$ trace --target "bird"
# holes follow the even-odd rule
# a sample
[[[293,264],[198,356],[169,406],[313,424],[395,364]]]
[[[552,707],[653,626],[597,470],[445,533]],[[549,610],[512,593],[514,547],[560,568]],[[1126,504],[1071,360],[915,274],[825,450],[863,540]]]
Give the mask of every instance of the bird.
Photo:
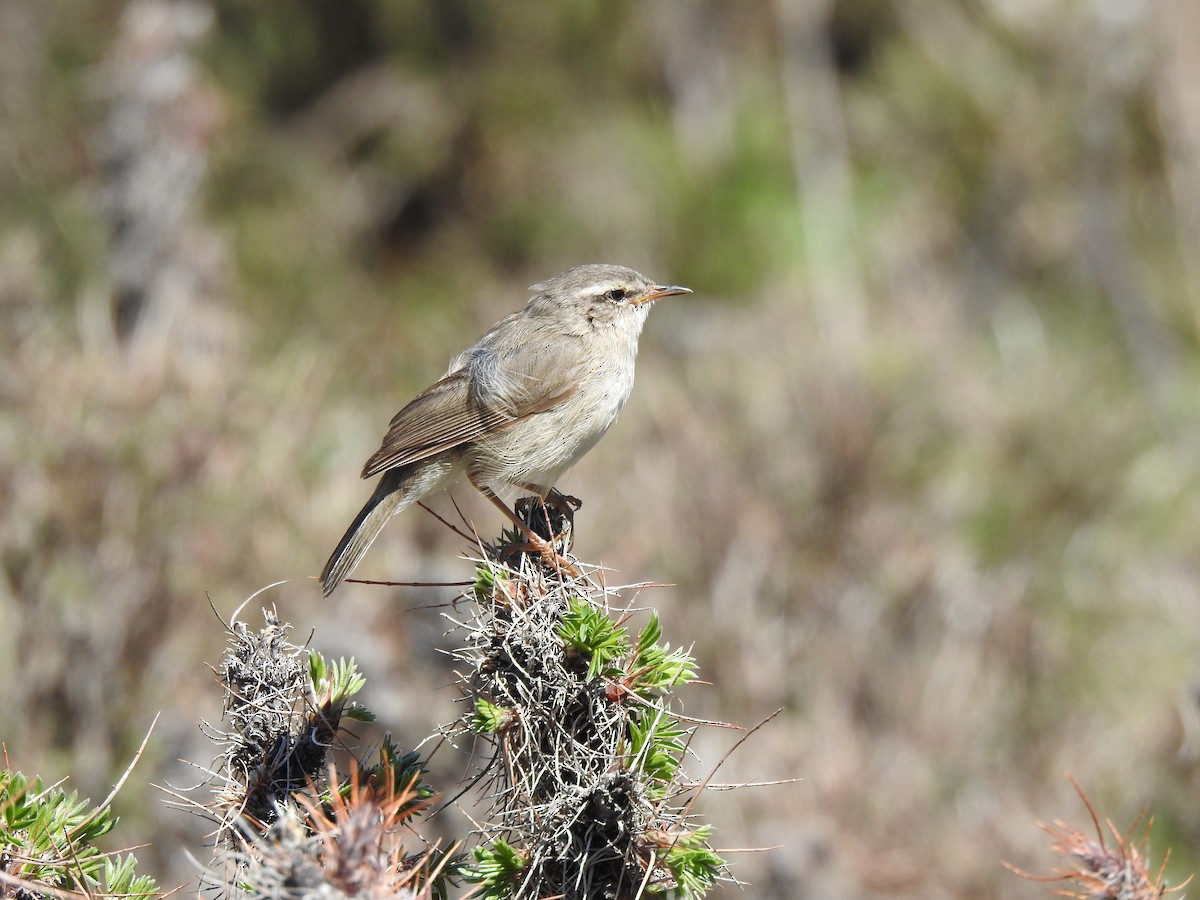
[[[531,286],[526,306],[502,319],[450,362],[447,372],[395,414],[378,450],[364,463],[362,478],[382,475],[372,495],[346,531],[319,576],[326,598],[356,567],[390,518],[410,505],[465,478],[517,525],[534,546],[546,552],[549,544],[531,531],[495,492],[512,486],[544,501],[570,499],[554,490],[555,482],[602,438],[626,403],[632,390],[639,338],[653,302],[692,291],[677,285],[660,285],[628,267],[603,264],[581,265]]]

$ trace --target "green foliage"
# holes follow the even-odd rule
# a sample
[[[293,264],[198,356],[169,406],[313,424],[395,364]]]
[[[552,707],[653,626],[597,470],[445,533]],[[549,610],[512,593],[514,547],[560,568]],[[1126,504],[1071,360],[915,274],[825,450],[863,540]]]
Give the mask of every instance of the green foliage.
[[[511,709],[495,705],[481,698],[476,698],[474,705],[474,714],[471,719],[470,726],[471,731],[477,734],[493,734],[498,732],[508,725],[512,720],[514,713]]]
[[[503,570],[487,562],[482,562],[475,569],[475,580],[472,587],[472,592],[476,602],[483,603],[492,602],[495,598],[498,587],[503,592],[503,586],[507,581],[507,576]]]
[[[310,650],[306,685],[302,677],[288,678],[275,690],[283,715],[269,717],[266,725],[236,712],[235,696],[244,701],[245,682],[225,678],[227,732],[211,731],[216,739],[237,745],[247,743],[241,729],[257,730],[256,744],[267,748],[268,763],[247,767],[227,757],[210,811],[222,830],[214,867],[227,866],[235,882],[228,884],[230,896],[266,897],[358,893],[365,879],[380,896],[414,896],[443,900],[459,861],[430,845],[409,854],[405,843],[415,817],[427,807],[435,792],[424,780],[427,772],[418,753],[401,751],[388,734],[381,741],[376,760],[371,766],[356,757],[342,767],[331,757],[352,751],[340,726],[344,713],[363,720],[371,714],[361,707],[347,705],[366,685],[353,659],[330,663],[318,652]],[[298,659],[298,649],[285,640],[291,628],[268,613],[266,629],[256,636],[238,622],[230,631],[239,638],[227,653],[241,658],[245,644],[269,648],[269,653],[250,655],[258,670],[276,669],[280,660]]]
[[[527,861],[518,850],[501,839],[495,839],[488,848],[480,847],[473,851],[475,866],[462,869],[462,875],[467,882],[480,885],[480,892],[477,896],[490,900],[505,900],[515,892]]]
[[[413,795],[410,801],[396,808],[395,815],[398,821],[417,814],[436,793],[433,787],[424,780],[428,772],[419,753],[415,751],[403,751],[392,741],[391,733],[386,733],[380,746],[377,764],[370,766],[363,766],[360,770],[360,782],[373,779],[381,783],[390,779],[390,791],[397,797],[409,792]],[[343,798],[351,797],[353,784],[352,779],[346,778],[338,785],[338,791]]]
[[[671,651],[668,645],[658,643],[661,633],[661,627],[657,611],[653,611],[649,622],[640,634],[636,643],[631,664],[629,668],[628,687],[636,694],[643,695],[691,682],[696,676],[696,664],[694,658],[683,650]]]
[[[492,839],[475,852],[475,864],[466,877],[493,898],[588,897],[626,896],[639,884],[656,884],[681,896],[698,896],[721,862],[703,854],[703,838],[672,858],[679,875],[667,867],[666,858],[690,815],[691,799],[684,808],[674,805],[691,792],[680,774],[691,730],[674,713],[673,687],[695,679],[695,660],[661,642],[662,626],[656,613],[632,640],[626,611],[608,612],[613,594],[592,581],[545,578],[536,560],[529,560],[511,575],[519,604],[482,603],[465,625],[472,633],[460,655],[469,665],[460,680],[474,707],[464,718],[471,733],[488,735],[504,765],[495,777],[493,810],[479,831]]]
[[[676,836],[666,854],[664,862],[676,884],[676,888],[670,892],[690,899],[703,896],[714,883],[725,863],[707,844],[712,832],[712,826],[702,826],[689,833]]]
[[[157,884],[153,877],[136,874],[137,860],[131,853],[124,856],[115,855],[104,859],[104,874],[105,894],[114,897],[119,897],[123,900],[146,900],[159,894]]]
[[[661,625],[656,610],[638,637],[631,653],[628,629],[614,621],[602,610],[579,597],[572,597],[558,633],[566,643],[588,659],[588,679],[601,675],[621,679],[627,689],[643,697],[695,680],[696,668],[694,657],[682,650],[672,651],[668,645],[659,644]],[[626,655],[629,661],[623,666],[611,665]]]
[[[398,792],[406,789],[415,791],[419,800],[425,800],[434,796],[435,792],[432,786],[423,780],[428,772],[419,753],[415,751],[402,752],[392,740],[391,733],[386,733],[379,751],[379,763],[368,770],[368,774],[373,774],[380,777],[389,770],[392,774],[393,785]]]
[[[64,868],[64,861],[73,857],[79,872],[93,885],[103,859],[91,842],[110,831],[116,822],[107,809],[90,810],[88,800],[80,800],[75,792],[68,795],[61,789],[45,790],[39,778],[31,784],[22,774],[5,771],[0,774],[0,801],[4,808],[4,846],[19,848],[20,855],[31,860],[21,877],[66,888],[73,887],[73,875]]]
[[[40,779],[31,782],[20,773],[0,769],[0,806],[3,812],[3,822],[0,826],[0,844],[8,861],[5,868],[7,874],[33,884],[60,890],[148,897],[158,893],[153,878],[137,875],[134,856],[109,857],[94,845],[94,841],[112,830],[117,821],[107,808],[92,808],[74,792],[68,794],[60,788],[45,789]]]
[[[626,764],[631,770],[641,773],[648,782],[648,789],[651,797],[662,797],[666,795],[681,764],[687,733],[677,721],[660,710],[651,708],[638,709],[631,717],[629,728],[629,751],[626,758]]]
[[[589,660],[588,679],[603,675],[615,680],[630,694],[642,700],[673,686],[687,683],[696,677],[695,659],[682,650],[671,651],[668,645],[658,643],[661,633],[660,617],[654,612],[631,650],[627,628],[616,623],[604,611],[577,597],[572,597],[558,632],[567,645],[579,651]],[[626,755],[628,767],[643,774],[651,784],[651,795],[664,797],[679,768],[687,733],[676,720],[657,707],[647,706],[631,711],[629,721],[629,749]],[[614,665],[621,657],[628,657],[626,665]],[[477,700],[476,722],[480,716]]]
[[[353,657],[348,661],[341,659],[330,665],[318,651],[309,651],[309,674],[312,694],[318,707],[325,705],[341,709],[344,717],[368,723],[375,720],[374,714],[359,704],[349,700],[365,687],[365,679],[358,671]]]
[[[582,598],[574,596],[569,599],[569,611],[564,615],[558,633],[567,645],[580,652],[588,661],[588,678],[592,679],[601,674],[610,675],[617,672],[608,665],[629,651],[628,631],[617,624],[602,611]]]

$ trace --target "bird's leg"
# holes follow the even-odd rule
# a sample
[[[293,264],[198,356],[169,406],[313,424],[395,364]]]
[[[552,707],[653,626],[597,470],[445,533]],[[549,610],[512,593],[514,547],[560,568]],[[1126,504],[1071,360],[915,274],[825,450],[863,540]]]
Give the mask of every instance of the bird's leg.
[[[538,551],[547,565],[567,572],[574,577],[579,577],[581,573],[574,565],[555,550],[553,543],[535,532],[488,487],[471,479],[471,483],[507,517],[521,532],[529,543],[529,549]]]

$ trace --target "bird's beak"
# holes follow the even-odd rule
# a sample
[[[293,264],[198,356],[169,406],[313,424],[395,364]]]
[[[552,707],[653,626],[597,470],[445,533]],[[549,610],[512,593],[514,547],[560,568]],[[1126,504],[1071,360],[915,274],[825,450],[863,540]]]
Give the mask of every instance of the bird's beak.
[[[692,293],[691,289],[685,287],[672,285],[666,286],[654,285],[643,295],[632,301],[633,305],[639,305],[652,302],[665,297]]]

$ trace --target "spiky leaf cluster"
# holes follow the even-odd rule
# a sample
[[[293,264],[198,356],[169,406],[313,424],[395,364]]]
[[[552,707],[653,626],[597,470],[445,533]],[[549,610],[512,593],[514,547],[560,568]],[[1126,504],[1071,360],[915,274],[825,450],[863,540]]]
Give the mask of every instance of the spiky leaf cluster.
[[[682,832],[671,833],[663,836],[667,844],[662,860],[675,885],[674,892],[685,897],[700,897],[717,881],[725,862],[707,845],[712,832],[711,826],[704,825],[690,833]],[[658,885],[651,889],[656,893],[672,893],[669,888]]]
[[[592,679],[601,674],[616,676],[621,673],[609,665],[629,652],[629,642],[627,630],[620,626],[601,610],[580,597],[572,596],[568,600],[568,609],[557,632],[566,645],[582,655],[587,661],[587,678]]]
[[[695,662],[689,654],[663,644],[657,614],[634,638],[626,620],[606,611],[606,593],[583,577],[568,580],[529,557],[512,569],[491,558],[479,564],[471,597],[479,602],[475,615],[464,624],[470,641],[459,654],[471,709],[464,719],[467,729],[496,743],[497,764],[490,769],[492,809],[481,831],[484,840],[464,874],[487,898],[630,898],[651,892],[687,897],[703,896],[724,865],[707,844],[708,830],[691,826],[680,772],[690,732],[673,712],[672,689],[695,679]]]
[[[1073,779],[1069,779],[1089,814],[1095,833],[1095,838],[1059,819],[1053,826],[1039,825],[1052,838],[1052,849],[1064,859],[1064,864],[1052,875],[1035,875],[1005,863],[1011,871],[1035,881],[1062,882],[1063,886],[1052,890],[1054,894],[1081,900],[1155,900],[1182,890],[1192,878],[1174,887],[1167,887],[1164,877],[1170,855],[1168,851],[1156,873],[1151,869],[1147,850],[1152,822],[1145,822],[1140,840],[1134,837],[1143,823],[1140,817],[1128,831],[1120,832],[1110,818],[1101,825],[1100,816],[1093,802]],[[1113,844],[1105,837],[1106,829],[1111,834]]]
[[[4,896],[40,897],[39,889],[76,892],[82,895],[146,898],[158,895],[158,887],[151,877],[138,875],[136,857],[105,854],[94,844],[96,840],[111,831],[117,821],[106,807],[93,807],[74,792],[69,794],[57,787],[46,789],[38,778],[31,781],[21,774],[0,769],[0,872],[5,878]]]
[[[660,709],[632,709],[629,715],[628,729],[629,737],[627,753],[623,757],[625,766],[640,775],[644,781],[649,796],[658,799],[667,795],[679,770],[689,732],[673,719]]]
[[[341,745],[343,720],[373,721],[370,711],[352,700],[366,685],[353,660],[330,661],[311,649],[302,663],[303,650],[286,640],[290,627],[265,610],[265,626],[256,633],[237,622],[230,628],[230,647],[220,669],[226,690],[226,731],[213,731],[224,747],[224,767],[213,814],[221,823],[226,840],[219,851],[232,868],[222,889],[251,898],[289,896],[436,898],[444,895],[449,861],[432,849],[409,855],[399,837],[434,796],[420,755],[402,751],[386,735],[372,763],[350,757],[349,776],[339,777],[329,755]]]
[[[515,714],[513,710],[502,707],[492,703],[481,697],[477,697],[474,704],[474,713],[470,721],[470,730],[478,734],[494,734],[513,722]]]
[[[449,860],[434,850],[408,855],[403,842],[409,820],[428,803],[419,787],[399,787],[403,778],[386,763],[374,773],[356,769],[348,779],[341,779],[333,769],[328,774],[326,790],[295,795],[268,828],[260,831],[243,823],[242,838],[233,854],[240,893],[253,900],[288,896],[355,897],[394,900],[435,900],[444,896],[446,880],[443,870]],[[411,773],[407,783],[415,783]]]
[[[365,687],[365,679],[357,670],[354,659],[327,662],[321,654],[315,651],[309,651],[309,676],[314,708],[321,710],[325,717],[340,716],[364,722],[374,721],[375,717],[369,710],[350,699]]]
[[[225,693],[225,730],[209,729],[222,746],[225,782],[218,793],[218,805],[224,808],[227,825],[241,815],[265,825],[274,820],[279,805],[323,775],[330,746],[335,742],[343,718],[371,722],[372,713],[351,700],[366,683],[352,660],[331,662],[315,651],[306,652],[288,640],[291,625],[281,622],[273,611],[264,610],[264,627],[256,632],[240,621],[229,626],[229,645],[219,670]]]
[[[480,885],[478,896],[486,900],[504,900],[512,895],[521,881],[527,861],[523,855],[503,839],[497,838],[487,847],[478,847],[473,851],[474,865],[467,870],[469,880]]]
[[[695,659],[683,650],[671,650],[669,645],[659,643],[661,636],[661,625],[657,611],[652,611],[649,622],[638,637],[628,675],[630,689],[640,694],[655,693],[693,681],[696,676]]]

